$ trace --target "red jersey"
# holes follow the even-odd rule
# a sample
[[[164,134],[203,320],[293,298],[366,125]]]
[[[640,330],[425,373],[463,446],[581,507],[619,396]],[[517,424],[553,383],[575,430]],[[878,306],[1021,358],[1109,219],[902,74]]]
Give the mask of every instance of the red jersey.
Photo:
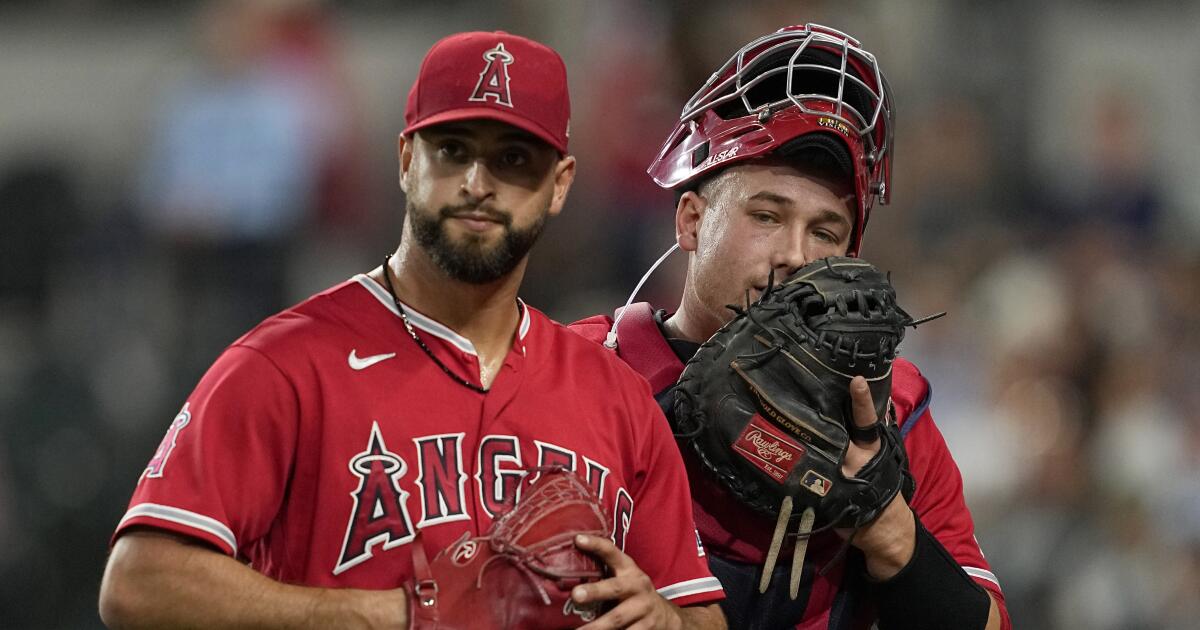
[[[1010,627],[1001,589],[974,537],[974,524],[964,500],[961,475],[929,411],[930,385],[911,362],[899,357],[893,365],[892,396],[917,490],[909,504],[924,526],[960,564],[966,573],[990,593],[999,605],[1006,629]],[[700,536],[709,553],[740,563],[763,564],[776,521],[741,507],[740,503],[707,473],[689,452],[684,457],[692,485],[693,508]],[[645,377],[656,394],[674,385],[685,366],[662,334],[649,303],[632,304],[620,325],[618,355]],[[828,627],[831,611],[843,593],[841,585],[846,577],[844,562],[813,578],[804,614],[795,627],[805,630]],[[843,540],[829,530],[811,537],[806,558],[806,567],[824,567],[834,558]],[[597,343],[603,342],[613,323],[612,317],[598,315],[569,325],[572,330]],[[869,625],[869,613],[853,616],[863,629]]]
[[[448,546],[465,532],[483,534],[503,504],[512,500],[524,469],[539,465],[563,465],[576,471],[599,495],[613,522],[613,541],[637,562],[663,596],[682,606],[722,599],[721,586],[709,571],[694,528],[686,474],[669,429],[644,380],[612,355],[523,304],[519,328],[503,365],[487,393],[474,392],[448,376],[410,337],[388,292],[367,276],[359,275],[263,322],[224,351],[189,397],[142,476],[114,537],[132,525],[155,527],[198,538],[279,581],[310,586],[385,589],[398,587],[412,577],[410,546],[418,529],[430,555]],[[470,341],[428,317],[405,308],[416,333],[449,370],[478,386],[479,362]]]

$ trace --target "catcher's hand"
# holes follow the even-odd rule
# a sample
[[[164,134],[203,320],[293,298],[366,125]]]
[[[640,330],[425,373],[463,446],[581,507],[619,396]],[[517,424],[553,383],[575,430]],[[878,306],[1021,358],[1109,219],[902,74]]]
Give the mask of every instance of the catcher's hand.
[[[494,630],[504,628],[532,628],[552,630],[578,627],[598,616],[598,605],[579,605],[570,598],[573,587],[603,579],[606,569],[595,557],[575,546],[576,534],[607,538],[609,521],[597,496],[570,471],[560,468],[538,468],[532,481],[524,480],[520,499],[512,509],[496,519],[485,536],[472,538],[466,534],[428,563],[418,536],[413,545],[414,580],[407,586],[410,594],[410,616],[413,630]]]
[[[869,386],[865,378],[861,376],[856,376],[850,381],[849,388],[852,414],[848,421],[852,421],[856,428],[868,430],[880,420],[876,414]],[[843,475],[848,478],[858,476],[859,471],[880,451],[882,443],[878,435],[870,436],[870,439],[861,439],[864,435],[860,433],[860,439],[851,438],[844,457],[841,468]]]
[[[913,488],[901,439],[890,413],[891,367],[906,327],[919,324],[897,305],[894,291],[886,276],[861,259],[834,257],[810,263],[781,283],[771,285],[755,303],[734,309],[738,315],[705,343],[687,365],[676,388],[673,420],[677,436],[689,444],[703,466],[748,507],[777,518],[777,530],[767,564],[774,565],[786,529],[793,525],[798,542],[796,567],[802,557],[802,544],[812,533],[836,527],[854,530],[874,520],[899,492],[911,493]],[[873,411],[861,410],[877,420],[862,426],[855,422],[849,387],[856,375],[866,381]]]

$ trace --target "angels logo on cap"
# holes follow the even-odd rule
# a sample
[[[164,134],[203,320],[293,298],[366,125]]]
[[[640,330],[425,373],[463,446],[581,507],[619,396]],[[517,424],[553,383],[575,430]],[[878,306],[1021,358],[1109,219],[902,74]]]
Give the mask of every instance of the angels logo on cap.
[[[482,55],[487,63],[481,72],[475,88],[468,100],[472,101],[483,102],[491,98],[497,103],[505,106],[512,107],[509,85],[510,79],[508,72],[508,67],[514,60],[513,56],[505,50],[502,42]]]
[[[567,150],[570,107],[565,64],[557,52],[545,45],[526,38],[500,31],[459,33],[445,38],[434,44],[423,61],[409,95],[405,115],[406,127],[402,133],[408,135],[428,126],[458,121],[488,119],[508,124],[529,133],[566,155]]]

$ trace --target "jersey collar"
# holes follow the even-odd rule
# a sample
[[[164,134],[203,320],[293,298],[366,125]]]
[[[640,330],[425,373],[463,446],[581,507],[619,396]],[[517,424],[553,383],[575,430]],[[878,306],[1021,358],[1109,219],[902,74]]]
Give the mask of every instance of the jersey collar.
[[[478,355],[471,341],[430,317],[425,315],[405,303],[404,308],[410,322],[415,328],[446,341],[463,352],[474,356]],[[388,292],[366,274],[357,274],[352,278],[361,285],[396,317],[400,318],[400,313]],[[521,320],[518,327],[517,337],[523,355],[525,352],[525,339],[531,327],[530,308],[518,297],[518,305],[521,312]]]

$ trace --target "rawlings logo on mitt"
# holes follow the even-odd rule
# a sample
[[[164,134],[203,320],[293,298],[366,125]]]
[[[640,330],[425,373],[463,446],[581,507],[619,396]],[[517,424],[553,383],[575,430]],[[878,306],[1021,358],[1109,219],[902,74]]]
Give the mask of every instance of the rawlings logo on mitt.
[[[540,628],[548,630],[575,628],[597,617],[597,608],[575,606],[569,594],[577,584],[597,581],[605,577],[605,567],[597,558],[577,548],[573,541],[577,533],[608,538],[610,522],[597,495],[570,470],[557,467],[534,469],[523,483],[521,498],[512,509],[496,518],[485,536],[472,538],[467,534],[428,562],[419,538],[412,543],[414,578],[409,586],[411,627],[415,630],[494,630],[502,628]]]
[[[693,450],[703,466],[748,507],[777,519],[776,533],[761,586],[764,591],[787,528],[796,523],[797,546],[793,560],[793,594],[795,598],[805,543],[810,534],[835,527],[855,529],[873,521],[901,490],[910,495],[913,487],[901,438],[889,411],[892,365],[906,328],[930,319],[916,321],[897,305],[894,289],[885,275],[860,258],[831,257],[808,264],[778,285],[773,282],[756,302],[733,310],[738,314],[701,347],[687,365],[675,389],[673,422],[677,436]],[[854,425],[848,385],[855,375],[867,379],[879,423],[865,430]],[[880,437],[880,451],[853,477],[844,477],[841,466],[851,439],[871,442]]]

